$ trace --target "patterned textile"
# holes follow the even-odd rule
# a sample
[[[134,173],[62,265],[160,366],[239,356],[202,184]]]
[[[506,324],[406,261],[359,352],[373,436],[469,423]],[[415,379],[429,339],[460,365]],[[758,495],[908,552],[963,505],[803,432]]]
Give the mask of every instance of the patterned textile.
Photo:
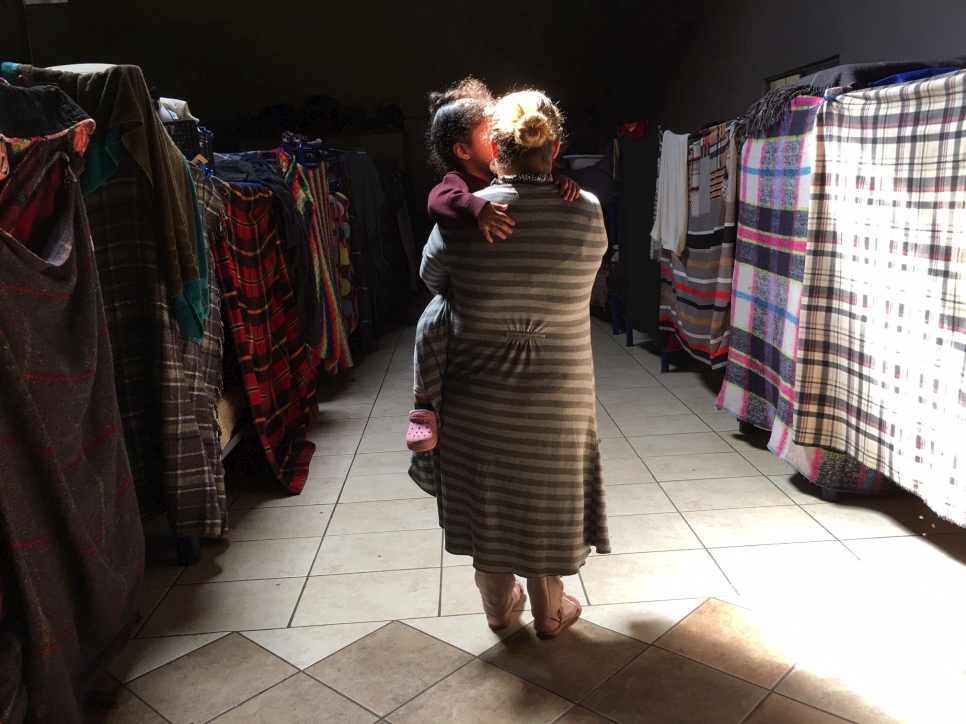
[[[441,487],[437,500],[447,551],[457,555],[471,555],[478,571],[535,577],[575,574],[593,547],[609,553],[604,487],[596,423],[593,366],[588,309],[592,284],[608,242],[599,204],[587,194],[576,202],[564,202],[553,185],[520,185],[485,188],[479,195],[494,203],[510,203],[516,223],[512,244],[489,244],[474,230],[434,230],[424,251],[421,276],[433,293],[448,293],[452,310],[441,409],[439,451]]]
[[[207,413],[198,411],[209,391],[205,391],[201,370],[207,369],[212,352],[210,337],[199,346],[183,339],[171,310],[164,264],[156,242],[150,182],[132,157],[125,152],[114,175],[85,198],[113,351],[115,383],[127,447],[142,515],[148,518],[166,512],[177,535],[221,536],[227,514],[219,468],[212,468],[206,446]],[[201,357],[186,363],[185,353]]]
[[[270,191],[258,184],[225,184],[219,181],[224,191],[226,234],[213,244],[215,263],[221,285],[224,309],[236,348],[256,428],[268,462],[279,481],[292,493],[299,493],[304,487],[315,445],[305,439],[307,424],[318,412],[313,374],[303,341],[296,305],[281,249],[278,221],[273,210],[273,197]]]
[[[688,232],[685,252],[680,257],[663,249],[661,257],[662,287],[660,313],[660,330],[676,333],[686,351],[694,358],[718,369],[727,364],[731,291],[735,240],[737,157],[738,151],[731,124],[720,124],[705,131],[692,141],[689,159],[690,182]]]
[[[0,125],[0,146],[19,149],[9,160],[7,181],[0,182],[0,483],[0,721],[45,724],[81,724],[81,704],[95,679],[125,641],[137,614],[143,575],[143,536],[120,421],[111,369],[111,351],[77,171],[78,154],[90,133],[90,121],[73,131],[28,145],[13,143]],[[26,89],[0,88],[0,105],[36,92],[60,94],[52,88]],[[65,95],[60,102],[73,107]]]
[[[332,206],[332,212],[334,235],[338,250],[340,275],[341,279],[340,295],[347,332],[351,335],[359,327],[359,306],[353,276],[351,236],[351,229],[348,219],[349,199],[342,193],[330,194]]]
[[[966,438],[966,202],[966,181],[961,150],[966,139],[966,72],[955,75],[849,94],[821,105],[816,124],[818,149],[809,226],[797,369],[794,435],[797,444],[836,449],[883,473],[921,497],[936,513],[966,526],[966,486],[963,442]]]
[[[820,449],[796,446],[789,434],[793,419],[795,374],[813,163],[815,156],[815,115],[822,98],[794,98],[791,110],[779,127],[762,139],[748,139],[742,150],[739,214],[733,290],[730,345],[727,375],[718,398],[718,406],[761,429],[772,429],[769,448],[813,482],[832,489],[869,492],[883,488],[888,481],[848,457]]]
[[[442,427],[442,384],[445,370],[451,311],[450,304],[443,295],[437,294],[423,312],[417,326],[414,357],[414,395],[425,397],[433,407]],[[433,450],[420,453],[412,452],[409,475],[419,487],[430,495],[437,495],[440,486],[439,471],[439,446]]]

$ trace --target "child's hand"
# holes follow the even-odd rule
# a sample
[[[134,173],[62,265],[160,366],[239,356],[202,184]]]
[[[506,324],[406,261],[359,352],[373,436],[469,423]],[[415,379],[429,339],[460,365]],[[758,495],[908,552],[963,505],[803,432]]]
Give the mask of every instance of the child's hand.
[[[560,175],[555,175],[554,180],[560,191],[561,196],[567,201],[574,201],[579,197],[581,190],[578,184],[572,179],[566,176]]]
[[[505,240],[509,234],[513,233],[512,227],[516,224],[505,212],[509,206],[505,204],[495,204],[491,202],[485,205],[478,218],[478,226],[489,243],[495,242],[491,235],[494,234]]]

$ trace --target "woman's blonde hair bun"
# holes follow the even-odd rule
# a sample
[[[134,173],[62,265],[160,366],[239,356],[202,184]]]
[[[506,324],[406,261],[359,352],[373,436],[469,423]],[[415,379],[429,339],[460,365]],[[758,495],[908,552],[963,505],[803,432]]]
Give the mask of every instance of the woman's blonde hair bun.
[[[542,147],[548,140],[552,133],[550,121],[544,113],[537,111],[530,111],[522,113],[514,128],[514,138],[519,145],[530,148]]]

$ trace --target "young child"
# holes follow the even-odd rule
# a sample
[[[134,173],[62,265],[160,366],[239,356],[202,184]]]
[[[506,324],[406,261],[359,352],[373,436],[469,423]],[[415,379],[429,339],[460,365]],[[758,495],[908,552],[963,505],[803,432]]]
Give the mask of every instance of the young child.
[[[427,143],[431,162],[445,177],[429,194],[428,211],[431,219],[442,228],[463,228],[478,227],[488,242],[493,243],[496,237],[505,240],[513,231],[514,221],[507,214],[507,205],[491,203],[474,195],[492,182],[493,176],[490,168],[493,161],[489,132],[488,118],[494,99],[485,84],[475,78],[467,78],[444,92],[430,94],[430,124],[427,134]],[[424,312],[417,327],[414,378],[415,408],[411,413],[407,441],[409,449],[418,453],[433,450],[437,444],[438,422],[436,413],[440,408],[440,393],[449,327],[449,305],[442,296],[436,296]],[[561,195],[570,202],[579,197],[580,188],[571,178],[554,174]],[[433,484],[411,471],[411,475],[425,489]],[[428,466],[422,472],[428,475]]]

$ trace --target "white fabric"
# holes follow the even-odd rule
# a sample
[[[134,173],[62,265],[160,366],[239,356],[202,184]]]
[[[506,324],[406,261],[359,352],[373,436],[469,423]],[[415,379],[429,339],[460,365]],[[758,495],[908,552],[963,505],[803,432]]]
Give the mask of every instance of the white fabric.
[[[684,251],[688,227],[688,186],[687,173],[689,146],[687,134],[676,134],[669,131],[664,131],[659,169],[658,190],[654,225],[650,236],[655,245],[679,255]]]
[[[164,120],[189,120],[197,122],[199,119],[195,117],[191,114],[186,101],[176,99],[161,97],[159,100],[161,115]]]

